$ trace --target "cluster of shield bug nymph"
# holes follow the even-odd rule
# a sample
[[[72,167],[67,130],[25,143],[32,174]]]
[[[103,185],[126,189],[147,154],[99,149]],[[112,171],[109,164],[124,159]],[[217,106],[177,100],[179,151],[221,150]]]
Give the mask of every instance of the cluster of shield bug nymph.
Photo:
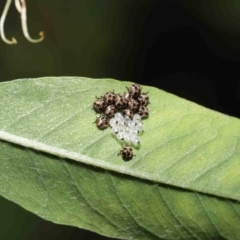
[[[117,94],[112,91],[107,92],[102,96],[96,99],[93,104],[93,109],[97,112],[101,114],[95,121],[97,127],[102,130],[108,128],[109,125],[112,129],[112,133],[117,139],[126,143],[126,145],[121,148],[123,149],[117,154],[122,156],[124,160],[129,160],[134,156],[132,147],[128,146],[127,145],[138,147],[140,143],[140,139],[138,135],[143,131],[143,124],[141,120],[149,116],[149,112],[147,106],[149,102],[149,98],[147,93],[142,93],[142,88],[138,84],[134,83],[127,89],[128,91],[121,94]]]

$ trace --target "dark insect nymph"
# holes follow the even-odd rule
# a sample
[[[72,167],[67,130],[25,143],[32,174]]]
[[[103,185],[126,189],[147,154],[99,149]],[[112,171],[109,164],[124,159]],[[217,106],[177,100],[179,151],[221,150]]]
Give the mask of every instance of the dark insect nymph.
[[[132,157],[136,155],[133,155],[133,152],[132,148],[127,146],[123,146],[122,150],[120,150],[120,153],[119,151],[118,156],[121,155],[124,160],[128,160],[132,159]]]
[[[94,123],[95,123],[98,128],[102,130],[107,128],[109,125],[109,120],[106,116],[102,115],[96,119]]]

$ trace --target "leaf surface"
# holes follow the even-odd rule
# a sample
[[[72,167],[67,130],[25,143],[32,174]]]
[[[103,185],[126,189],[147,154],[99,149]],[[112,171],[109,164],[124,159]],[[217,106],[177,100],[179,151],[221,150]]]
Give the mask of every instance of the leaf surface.
[[[117,154],[121,148],[120,144],[111,134],[110,128],[100,132],[93,123],[96,117],[95,112],[91,109],[95,96],[100,96],[110,90],[119,93],[126,91],[125,86],[129,86],[130,82],[121,82],[111,79],[94,79],[71,77],[46,78],[18,80],[0,84],[0,191],[3,196],[46,219],[58,223],[76,226],[98,232],[98,233],[116,238],[137,239],[212,239],[217,237],[236,239],[239,235],[240,207],[238,203],[240,199],[240,179],[239,175],[240,165],[240,121],[235,118],[213,111],[155,88],[143,86],[143,91],[148,93],[151,102],[149,105],[150,117],[144,121],[144,133],[141,137],[141,147],[134,150],[135,157],[130,161],[124,162]]]

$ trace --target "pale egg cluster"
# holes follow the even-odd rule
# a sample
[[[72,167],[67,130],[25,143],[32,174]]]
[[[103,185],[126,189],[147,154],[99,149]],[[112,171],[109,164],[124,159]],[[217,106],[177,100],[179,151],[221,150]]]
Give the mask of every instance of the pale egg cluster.
[[[138,114],[134,114],[132,118],[132,119],[127,116],[123,116],[120,112],[117,112],[114,116],[114,117],[110,119],[109,124],[111,126],[112,130],[112,134],[116,136],[116,138],[127,143],[128,144],[132,144],[136,146],[136,145],[140,144],[140,140],[139,135],[143,130],[143,124],[141,121],[141,116]]]

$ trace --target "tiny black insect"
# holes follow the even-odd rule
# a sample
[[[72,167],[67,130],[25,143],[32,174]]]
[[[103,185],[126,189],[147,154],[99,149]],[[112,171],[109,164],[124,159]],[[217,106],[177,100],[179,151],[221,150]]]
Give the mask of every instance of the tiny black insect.
[[[148,93],[144,93],[140,94],[140,96],[138,98],[138,102],[139,100],[140,105],[144,106],[148,106],[147,105],[149,102],[149,98],[147,94]]]
[[[124,92],[122,96],[125,103],[126,106],[127,104],[133,97],[129,92]]]
[[[139,106],[139,102],[137,100],[133,99],[132,99],[128,102],[128,106],[129,110],[130,110],[134,113],[137,112]]]
[[[132,148],[127,146],[123,146],[122,150],[119,150],[121,151],[117,154],[118,156],[121,155],[124,160],[128,160],[132,159],[132,157],[136,155],[133,155],[133,150],[132,149]]]
[[[124,109],[122,112],[123,116],[128,116],[130,118],[134,117],[133,116],[133,111],[129,109]]]
[[[135,83],[131,85],[128,90],[131,95],[134,97],[132,98],[137,98],[141,93],[141,86],[139,86],[139,85]]]
[[[107,128],[109,126],[108,122],[109,124],[109,120],[106,116],[102,115],[96,119],[94,123],[96,123],[96,126],[100,129],[102,130]]]
[[[116,112],[116,107],[115,109],[114,105],[110,105],[108,106],[107,106],[104,112],[107,117],[112,118]]]
[[[148,108],[144,106],[140,106],[138,110],[138,114],[142,117],[140,118],[147,118],[149,116],[149,112]]]
[[[95,100],[93,104],[93,109],[97,112],[103,112],[105,110],[106,106],[106,104],[104,100],[100,98],[99,98]]]
[[[104,94],[103,99],[107,105],[113,105],[115,102],[116,94],[113,92],[108,92]]]
[[[126,105],[125,101],[123,97],[124,96],[122,96],[118,94],[117,93],[115,100],[115,106],[119,111],[119,109],[123,109]]]

